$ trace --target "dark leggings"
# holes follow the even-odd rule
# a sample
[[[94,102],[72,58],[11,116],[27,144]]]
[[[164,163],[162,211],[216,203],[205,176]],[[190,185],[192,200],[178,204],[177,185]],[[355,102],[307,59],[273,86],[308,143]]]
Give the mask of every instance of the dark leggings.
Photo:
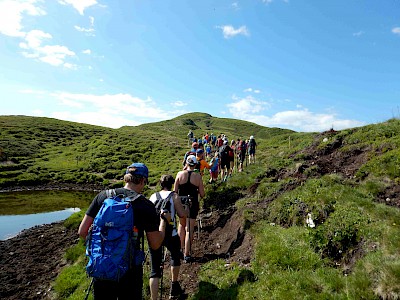
[[[180,240],[178,234],[169,238],[165,242],[165,247],[169,250],[171,259],[170,260],[170,265],[176,267],[181,265],[180,261],[181,257],[180,246]],[[161,278],[161,268],[160,268],[162,260],[162,245],[159,249],[155,250],[150,249],[151,267],[151,271],[150,278]]]

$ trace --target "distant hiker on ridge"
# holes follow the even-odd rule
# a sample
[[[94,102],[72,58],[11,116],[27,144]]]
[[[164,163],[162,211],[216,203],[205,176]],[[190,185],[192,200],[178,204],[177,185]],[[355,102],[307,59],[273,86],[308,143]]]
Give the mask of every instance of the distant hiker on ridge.
[[[257,144],[254,138],[254,136],[250,136],[250,138],[248,144],[249,163],[249,164],[253,163],[254,165],[256,157],[255,159],[255,157]]]

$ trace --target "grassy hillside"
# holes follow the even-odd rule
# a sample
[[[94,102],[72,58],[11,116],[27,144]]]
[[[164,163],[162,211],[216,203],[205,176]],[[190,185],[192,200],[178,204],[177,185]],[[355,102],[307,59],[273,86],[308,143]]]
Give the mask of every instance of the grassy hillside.
[[[2,185],[10,184],[8,175],[24,184],[23,170],[36,171],[36,178],[48,178],[42,174],[52,174],[51,180],[66,181],[69,175],[81,180],[95,175],[99,183],[108,183],[120,176],[125,164],[135,159],[149,163],[153,185],[162,172],[174,173],[181,167],[180,161],[187,147],[186,134],[191,128],[197,136],[205,132],[224,133],[233,138],[255,135],[258,143],[257,164],[249,166],[241,173],[237,173],[226,183],[206,187],[206,196],[202,203],[204,227],[201,233],[201,244],[198,253],[205,259],[189,266],[182,266],[182,272],[198,282],[198,288],[190,290],[190,299],[400,299],[400,166],[399,162],[400,122],[397,118],[382,123],[347,130],[318,133],[299,133],[286,130],[267,128],[246,122],[212,117],[206,114],[192,113],[167,121],[132,127],[124,127],[117,130],[47,119],[16,117],[1,117],[0,144],[3,150]],[[82,243],[68,250],[66,257],[70,264],[58,278],[54,285],[55,297],[61,299],[82,299],[88,283],[84,273],[85,262]],[[67,221],[67,226],[77,226],[83,214],[74,216]],[[26,149],[12,152],[8,145],[25,143]],[[210,214],[215,216],[215,223],[206,222]],[[190,283],[183,277],[183,285],[190,288]],[[29,134],[40,139],[25,139]],[[48,138],[42,133],[50,130]],[[76,156],[85,157],[76,161]],[[310,226],[309,218],[315,226]]]
[[[108,185],[119,184],[123,174],[123,169],[133,161],[144,161],[150,168],[150,184],[155,185],[160,175],[168,171],[175,173],[180,167],[179,163],[188,148],[186,136],[190,128],[198,138],[207,132],[224,133],[231,138],[246,137],[253,135],[261,138],[286,133],[290,131],[278,129],[270,129],[248,122],[235,120],[215,118],[210,115],[201,113],[194,113],[181,116],[171,120],[131,127],[123,127],[119,129],[113,129],[46,118],[18,116],[0,116],[0,187],[47,184],[68,183]]]

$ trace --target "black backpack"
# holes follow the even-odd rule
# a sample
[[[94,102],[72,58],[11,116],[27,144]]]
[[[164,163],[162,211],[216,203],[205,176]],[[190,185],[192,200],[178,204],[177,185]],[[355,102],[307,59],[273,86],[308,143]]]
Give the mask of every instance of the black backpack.
[[[224,161],[228,159],[229,157],[229,153],[230,147],[228,145],[224,145],[220,148],[220,152],[219,150],[221,160],[225,160]]]
[[[162,198],[160,193],[158,191],[156,194],[156,198],[157,198],[154,204],[157,212],[157,214],[159,214],[164,210],[171,212],[171,207],[170,198],[171,200],[174,193],[173,191],[164,199]]]

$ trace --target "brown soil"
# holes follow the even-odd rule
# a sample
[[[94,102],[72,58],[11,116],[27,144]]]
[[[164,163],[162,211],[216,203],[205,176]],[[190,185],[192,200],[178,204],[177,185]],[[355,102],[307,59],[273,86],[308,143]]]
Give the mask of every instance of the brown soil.
[[[57,276],[61,268],[67,263],[62,259],[66,249],[79,241],[75,230],[68,230],[59,223],[41,226],[26,230],[18,236],[6,241],[0,241],[0,299],[51,299],[51,283]],[[235,262],[244,267],[248,266],[253,255],[253,238],[246,230],[242,212],[235,209],[232,199],[218,199],[219,203],[225,203],[225,205],[214,205],[219,208],[213,210],[206,209],[200,213],[201,227],[200,231],[196,231],[192,252],[195,261],[181,266],[181,284],[187,294],[194,294],[199,288],[198,272],[202,264],[215,259],[224,259],[228,268],[230,263]],[[294,170],[266,170],[264,176],[277,180],[288,177],[293,178],[290,182],[275,194],[268,198],[262,199],[257,203],[251,202],[245,207],[256,212],[252,220],[256,221],[263,218],[263,213],[266,207],[280,194],[286,191],[291,190],[302,184],[309,177],[316,177],[330,173],[340,174],[345,178],[353,179],[356,172],[367,159],[369,149],[360,149],[349,152],[339,151],[343,143],[339,140],[336,140],[323,150],[318,150],[317,143],[299,153],[303,158],[302,162],[298,164]],[[376,200],[394,206],[400,207],[400,186],[393,185],[379,195]],[[362,254],[362,243],[359,247],[349,254],[343,267],[345,273],[350,272],[351,267]],[[261,178],[257,178],[255,182],[242,196],[255,193]],[[164,285],[166,290],[165,297],[169,286],[169,269],[166,263]],[[316,139],[335,136],[335,132],[330,131],[320,134]],[[312,168],[310,172],[305,171]]]
[[[24,231],[16,237],[5,241],[0,241],[0,299],[13,299],[17,300],[26,299],[47,299],[50,289],[50,284],[57,276],[60,270],[66,263],[63,259],[66,249],[77,242],[78,237],[75,230],[68,230],[60,223],[47,224],[49,225],[37,226]]]
[[[0,299],[51,299],[52,292],[51,283],[57,276],[62,268],[66,263],[63,258],[66,249],[78,242],[77,230],[68,230],[60,222],[47,225],[38,226],[24,231],[16,237],[5,241],[0,241]],[[201,225],[201,230],[196,232],[192,250],[194,262],[181,265],[181,284],[187,294],[193,294],[198,288],[197,274],[201,265],[211,260],[220,258],[225,259],[227,264],[233,261],[245,266],[249,263],[252,256],[252,244],[251,237],[245,234],[242,224],[240,214],[231,208],[221,214],[217,211],[200,213]],[[165,296],[169,287],[169,269],[166,263],[164,284],[166,291]]]

